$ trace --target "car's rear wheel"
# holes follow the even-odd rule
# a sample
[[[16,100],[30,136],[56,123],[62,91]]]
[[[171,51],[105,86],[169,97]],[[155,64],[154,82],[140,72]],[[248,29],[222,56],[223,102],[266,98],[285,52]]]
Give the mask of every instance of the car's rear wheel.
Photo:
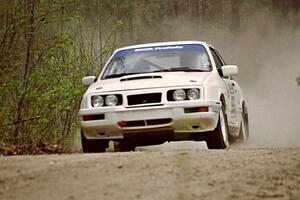
[[[207,140],[206,138],[207,145],[209,149],[224,149],[228,147],[229,146],[228,137],[228,128],[227,115],[226,117],[224,106],[222,106],[220,110],[219,118],[218,123],[216,129],[211,132],[207,135]]]
[[[110,142],[106,140],[92,139],[87,139],[81,131],[81,135],[82,149],[84,153],[94,153],[105,152],[107,147],[108,147],[108,142]]]

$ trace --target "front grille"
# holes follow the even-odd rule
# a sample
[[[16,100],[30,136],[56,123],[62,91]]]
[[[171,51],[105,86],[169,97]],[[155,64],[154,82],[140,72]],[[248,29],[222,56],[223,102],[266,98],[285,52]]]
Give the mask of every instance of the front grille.
[[[146,120],[147,125],[154,125],[167,124],[172,122],[172,119],[168,118],[163,118],[165,119],[158,119]]]
[[[99,114],[101,115],[86,115],[82,116],[83,121],[87,121],[98,120],[104,120],[105,118],[104,114]]]
[[[136,121],[127,121],[124,123],[124,127],[134,127],[141,126],[145,126],[145,122],[142,120],[138,120]]]
[[[160,119],[156,119],[142,120],[129,121],[125,121],[119,122],[119,124],[122,128],[125,127],[133,127],[148,126],[159,125],[168,124],[172,122],[172,119],[170,118],[164,118]]]
[[[128,104],[129,106],[136,105],[145,104],[160,103],[161,101],[162,94],[160,93],[152,93],[148,94],[143,94],[133,95],[127,96]]]

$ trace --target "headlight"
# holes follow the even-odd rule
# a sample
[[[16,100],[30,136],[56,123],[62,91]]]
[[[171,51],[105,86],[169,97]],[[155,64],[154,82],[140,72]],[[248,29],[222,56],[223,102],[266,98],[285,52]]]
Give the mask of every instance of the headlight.
[[[107,96],[106,96],[105,100],[105,104],[108,106],[114,106],[118,104],[118,99],[116,95],[109,95]]]
[[[104,102],[103,97],[101,96],[92,96],[92,106],[95,107],[99,107],[103,106]]]
[[[189,89],[187,92],[187,96],[189,100],[196,100],[200,98],[200,93],[198,89],[192,88],[194,89]]]
[[[180,90],[175,90],[173,93],[173,99],[176,101],[182,101],[186,98],[186,94],[184,90],[182,89],[178,89]]]

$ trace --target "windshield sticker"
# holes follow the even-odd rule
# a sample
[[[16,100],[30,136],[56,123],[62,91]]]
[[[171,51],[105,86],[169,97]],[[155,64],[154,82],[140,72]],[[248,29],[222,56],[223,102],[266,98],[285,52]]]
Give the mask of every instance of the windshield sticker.
[[[175,52],[179,51],[190,52],[201,52],[205,51],[205,49],[202,45],[198,44],[186,44],[182,45],[174,45],[150,47],[139,48],[133,49],[129,49],[118,51],[114,56],[114,57],[118,57],[134,55],[141,54],[155,53],[166,52]]]
[[[183,49],[183,46],[165,46],[161,47],[152,47],[148,48],[134,49],[135,52],[148,51],[164,50],[177,49]]]

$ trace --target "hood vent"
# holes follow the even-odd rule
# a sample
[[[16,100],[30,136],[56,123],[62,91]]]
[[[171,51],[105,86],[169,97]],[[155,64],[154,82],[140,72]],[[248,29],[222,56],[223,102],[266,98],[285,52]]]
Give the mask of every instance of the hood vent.
[[[126,81],[136,80],[143,79],[161,79],[162,77],[163,76],[155,75],[153,76],[140,76],[132,77],[124,78],[120,80],[121,82]]]

